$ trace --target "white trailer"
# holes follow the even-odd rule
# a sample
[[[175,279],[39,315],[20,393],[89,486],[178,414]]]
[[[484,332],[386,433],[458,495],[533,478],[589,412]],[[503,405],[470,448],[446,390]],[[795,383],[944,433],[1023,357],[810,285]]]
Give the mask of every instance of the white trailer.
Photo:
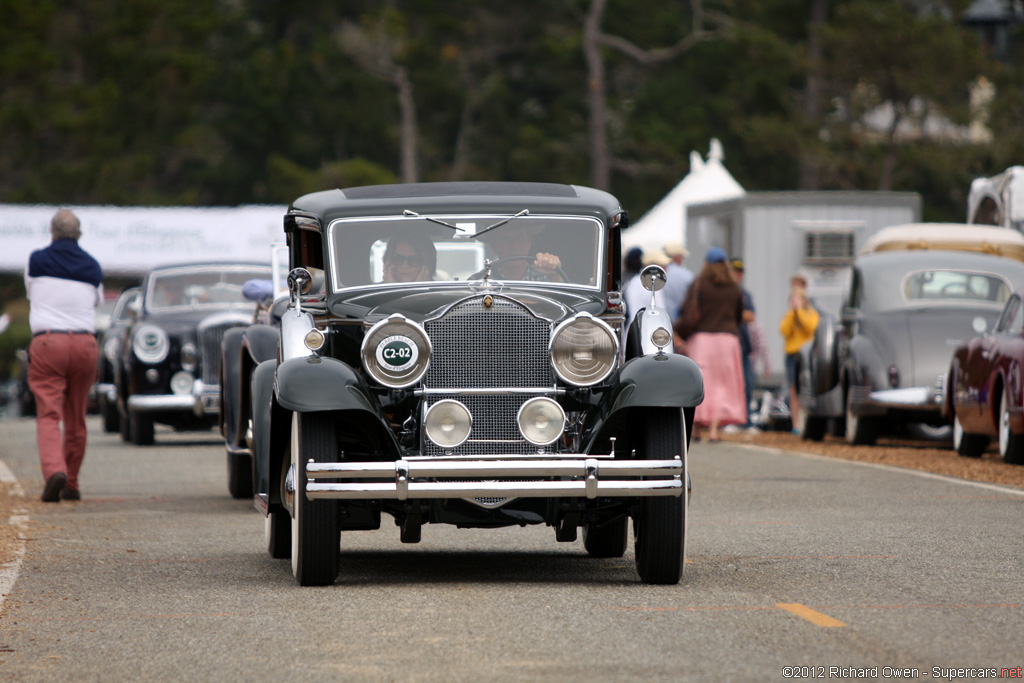
[[[773,372],[769,380],[759,379],[769,387],[782,384],[784,361],[783,340],[777,328],[786,310],[791,276],[799,272],[807,278],[809,295],[820,310],[838,316],[854,258],[866,240],[883,227],[920,221],[922,202],[918,193],[862,192],[754,192],[735,199],[688,205],[685,242],[690,254],[685,264],[696,272],[701,268],[706,251],[713,246],[722,247],[732,258],[741,257],[745,264],[744,286],[752,295],[759,322],[765,333]]]

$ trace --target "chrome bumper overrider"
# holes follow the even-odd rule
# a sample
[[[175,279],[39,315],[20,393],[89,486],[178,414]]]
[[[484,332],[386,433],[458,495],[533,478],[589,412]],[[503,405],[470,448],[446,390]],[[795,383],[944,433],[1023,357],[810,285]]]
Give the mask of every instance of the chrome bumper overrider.
[[[587,497],[681,496],[684,490],[684,464],[678,456],[670,460],[623,460],[592,458],[581,456],[563,459],[449,460],[440,458],[404,459],[391,462],[372,462],[306,463],[307,479],[306,494],[309,499],[405,499],[495,497]],[[316,479],[391,479],[385,482],[320,483]],[[495,478],[560,477],[558,481],[494,481]]]

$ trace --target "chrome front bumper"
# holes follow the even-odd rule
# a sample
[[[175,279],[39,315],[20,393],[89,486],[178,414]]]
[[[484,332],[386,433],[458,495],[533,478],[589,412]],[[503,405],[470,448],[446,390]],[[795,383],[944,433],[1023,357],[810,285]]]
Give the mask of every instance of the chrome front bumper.
[[[874,391],[870,391],[865,387],[856,387],[850,392],[851,410],[855,415],[879,415],[884,414],[890,410],[908,410],[941,412],[944,399],[944,383],[941,378],[934,387],[914,387]]]
[[[127,404],[129,409],[139,412],[156,412],[173,411],[192,412],[199,417],[215,415],[219,412],[220,404],[220,396],[219,385],[206,385],[200,380],[195,380],[191,394],[133,395],[128,397]]]
[[[386,499],[475,498],[570,497],[581,498],[655,496],[681,496],[684,491],[684,464],[679,455],[670,460],[621,460],[573,455],[563,459],[539,458],[480,459],[410,458],[390,462],[306,463],[307,478],[306,495],[310,499]],[[318,479],[389,479],[385,482],[322,483]],[[496,481],[503,478],[536,478],[558,478],[554,480],[530,481]]]

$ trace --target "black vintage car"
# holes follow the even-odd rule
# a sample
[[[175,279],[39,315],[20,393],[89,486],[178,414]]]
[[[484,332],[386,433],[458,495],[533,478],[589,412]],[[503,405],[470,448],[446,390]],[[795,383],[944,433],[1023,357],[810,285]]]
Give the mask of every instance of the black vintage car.
[[[554,528],[557,541],[574,541],[582,527],[584,549],[594,557],[620,557],[627,551],[628,520],[633,520],[637,572],[645,583],[677,584],[683,571],[689,481],[686,455],[694,410],[703,397],[702,376],[693,361],[673,353],[669,315],[654,308],[637,317],[627,353],[622,350],[624,310],[620,294],[620,233],[628,216],[612,195],[583,187],[556,184],[483,182],[386,185],[320,192],[297,198],[283,220],[290,254],[292,303],[281,319],[280,355],[257,365],[252,380],[255,505],[266,517],[268,550],[274,557],[289,557],[299,585],[332,584],[339,572],[339,531],[379,529],[382,512],[395,518],[403,542],[418,542],[425,522],[482,528],[544,524]],[[664,284],[664,271],[653,265],[644,276],[652,290]],[[323,273],[323,288],[312,284]]]
[[[133,303],[137,301],[142,291],[137,286],[123,291],[116,300],[110,314],[109,323],[99,334],[99,351],[97,363],[97,377],[95,389],[96,399],[103,426],[105,432],[113,433],[120,431],[120,413],[117,404],[116,370],[125,338],[132,321],[131,313]]]
[[[133,321],[128,328],[122,345],[116,377],[117,400],[121,419],[120,432],[123,439],[140,446],[154,442],[154,423],[162,423],[178,429],[206,429],[217,424],[220,390],[218,385],[221,339],[227,329],[251,323],[254,305],[242,297],[242,284],[253,278],[268,278],[271,270],[267,265],[222,262],[162,267],[150,270],[141,286],[141,296],[130,308]]]
[[[277,357],[281,317],[290,302],[285,281],[288,265],[288,249],[285,243],[276,243],[271,246],[271,278],[267,280],[252,280],[243,285],[243,295],[257,305],[250,325],[226,330],[221,343],[220,384],[221,390],[220,413],[220,428],[225,441],[229,493],[236,499],[251,499],[253,494],[251,446],[252,414],[250,397],[252,372],[259,363]]]
[[[1024,283],[1024,263],[996,254],[919,247],[902,250],[890,250],[861,254],[854,263],[847,301],[839,320],[823,314],[814,340],[802,349],[800,373],[800,414],[798,419],[804,439],[821,440],[830,418],[851,444],[872,444],[880,434],[903,430],[907,424],[922,425],[918,433],[926,436],[928,428],[943,428],[949,420],[945,407],[946,375],[954,349],[964,340],[992,326],[1014,289]]]

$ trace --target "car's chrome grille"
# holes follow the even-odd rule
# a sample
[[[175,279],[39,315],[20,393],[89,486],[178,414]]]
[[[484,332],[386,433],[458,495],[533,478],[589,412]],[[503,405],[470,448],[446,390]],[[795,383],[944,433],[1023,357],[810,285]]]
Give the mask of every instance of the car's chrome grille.
[[[508,389],[554,387],[554,377],[548,358],[550,325],[548,321],[534,317],[524,306],[503,297],[493,296],[491,307],[484,307],[482,296],[457,305],[440,318],[424,324],[432,344],[431,365],[422,382],[427,389]],[[451,453],[468,454],[535,453],[538,448],[522,438],[516,422],[518,410],[531,395],[502,394],[498,395],[432,395],[429,404],[448,398],[460,401],[468,408],[473,418],[473,427],[468,441]],[[437,456],[444,451],[427,440],[424,445],[424,454]]]
[[[205,385],[218,385],[221,353],[221,342],[227,330],[245,324],[240,320],[225,320],[210,324],[201,323],[197,329],[197,334],[200,358],[201,378]]]

